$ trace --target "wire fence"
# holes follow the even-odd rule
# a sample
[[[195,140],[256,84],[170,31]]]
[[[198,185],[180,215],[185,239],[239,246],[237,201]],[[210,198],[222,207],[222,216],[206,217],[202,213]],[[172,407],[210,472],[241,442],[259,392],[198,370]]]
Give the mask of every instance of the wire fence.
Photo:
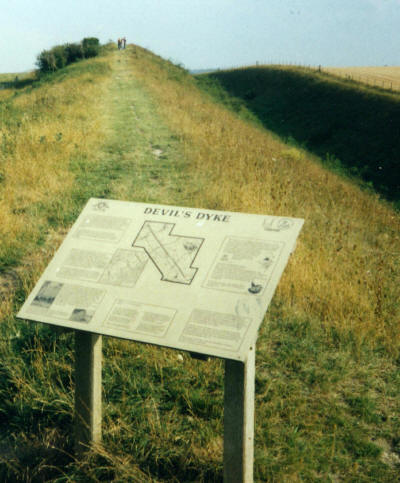
[[[300,68],[316,72],[319,72],[350,81],[393,92],[400,92],[400,67],[379,67],[375,68],[371,67],[359,68],[360,67],[350,68],[336,68],[324,67],[320,65],[313,65],[283,61],[279,61],[257,62],[252,65],[239,65],[216,69],[214,70],[222,70],[245,69],[251,67],[265,67],[267,66]]]
[[[382,78],[383,74],[380,72],[374,75],[371,73],[365,73],[354,71],[353,73],[349,68],[349,71],[337,69],[321,68],[321,71],[337,77],[365,84],[369,86],[376,87],[391,91],[400,91],[400,68],[399,71],[399,80],[388,78]]]

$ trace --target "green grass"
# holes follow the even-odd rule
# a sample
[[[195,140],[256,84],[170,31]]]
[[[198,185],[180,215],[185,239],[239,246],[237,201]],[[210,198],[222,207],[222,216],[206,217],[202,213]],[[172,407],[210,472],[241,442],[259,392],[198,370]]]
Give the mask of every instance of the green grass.
[[[379,192],[388,199],[400,203],[400,167],[399,163],[400,141],[399,131],[400,121],[400,94],[367,87],[356,83],[324,74],[299,68],[252,67],[197,76],[199,86],[211,93],[218,100],[237,112],[247,111],[264,126],[277,134],[287,142],[303,147],[319,156],[329,168],[360,180]]]
[[[53,73],[49,74],[41,74],[37,79],[35,83],[35,87],[38,87],[44,84],[48,83],[52,83],[61,82],[65,79],[70,78],[79,77],[84,74],[92,74],[94,78],[98,75],[104,74],[109,71],[109,65],[105,62],[98,62],[94,63],[89,59],[84,59],[75,63],[60,69]],[[90,80],[86,80],[86,82],[90,82]]]
[[[338,338],[334,331],[325,331],[316,320],[290,319],[276,300],[269,314],[270,323],[264,326],[258,344],[265,348],[259,356],[256,380],[257,403],[258,407],[257,420],[265,421],[263,430],[258,430],[256,440],[256,458],[259,481],[283,481],[291,475],[301,481],[395,481],[400,461],[398,454],[400,424],[398,399],[400,379],[397,363],[365,346],[357,350],[350,334],[348,339]],[[392,461],[392,467],[387,466],[387,461]]]
[[[28,85],[30,85],[35,81],[36,77],[35,72],[30,72],[4,74],[0,74],[0,90],[2,89],[11,88],[16,89],[20,89]]]
[[[147,94],[142,84],[131,75],[127,69],[126,59],[122,57],[115,65],[113,88],[110,97],[109,109],[112,113],[112,123],[113,133],[107,141],[104,148],[104,157],[115,161],[120,167],[119,181],[112,181],[113,191],[108,196],[115,196],[119,199],[162,203],[166,198],[172,203],[187,203],[184,186],[190,184],[189,176],[185,168],[185,159],[178,139],[175,135],[156,114],[157,107],[152,99]]]

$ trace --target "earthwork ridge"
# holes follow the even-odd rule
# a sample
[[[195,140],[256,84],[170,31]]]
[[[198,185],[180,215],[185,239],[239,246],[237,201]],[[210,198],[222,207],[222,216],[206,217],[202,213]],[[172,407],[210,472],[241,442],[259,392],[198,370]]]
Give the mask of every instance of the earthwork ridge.
[[[16,313],[88,199],[94,197],[304,218],[305,226],[259,333],[256,358],[255,481],[397,481],[400,457],[399,301],[400,219],[389,170],[396,168],[398,149],[392,140],[399,104],[395,94],[371,93],[372,113],[357,119],[382,119],[379,135],[365,134],[366,126],[340,117],[329,100],[342,94],[363,113],[366,93],[342,81],[284,69],[240,70],[193,77],[185,70],[134,44],[120,52],[110,43],[98,58],[82,61],[50,74],[0,91],[0,330],[0,480],[5,481],[52,481],[209,482],[222,480],[223,368],[221,360],[197,361],[187,354],[109,338],[104,341],[103,390],[103,443],[79,460],[73,456],[74,334],[15,319]],[[356,133],[363,133],[363,152],[386,152],[381,165],[385,174],[375,174],[375,165],[355,157]],[[390,109],[380,97],[390,96]]]

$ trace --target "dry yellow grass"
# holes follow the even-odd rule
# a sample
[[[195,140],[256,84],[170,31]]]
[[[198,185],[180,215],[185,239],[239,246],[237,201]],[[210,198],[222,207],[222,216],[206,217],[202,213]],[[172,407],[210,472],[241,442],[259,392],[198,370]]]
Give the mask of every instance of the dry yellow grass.
[[[218,209],[299,217],[307,220],[293,259],[280,284],[278,296],[284,298],[289,316],[317,317],[325,326],[353,334],[359,344],[368,341],[373,345],[383,342],[389,350],[398,351],[400,344],[400,316],[398,298],[398,288],[400,284],[400,216],[376,196],[364,192],[349,182],[326,170],[308,153],[284,145],[269,133],[241,121],[222,107],[217,106],[197,90],[191,81],[176,81],[168,71],[160,68],[148,57],[146,52],[138,49],[138,56],[132,64],[135,74],[141,77],[158,101],[161,114],[185,144],[187,157],[191,160],[193,173],[199,184],[198,190],[192,195],[193,205]]]
[[[1,89],[0,92],[0,101],[1,101],[9,97],[13,92],[13,90],[11,89]]]
[[[108,81],[108,76],[96,76],[96,83],[92,83],[90,71],[81,75],[68,78],[62,81],[43,85],[28,93],[23,93],[15,99],[12,104],[14,111],[7,114],[7,121],[0,126],[0,257],[7,257],[8,251],[26,253],[26,247],[43,237],[42,226],[45,222],[45,215],[40,213],[40,203],[50,204],[62,199],[65,207],[69,202],[69,193],[75,181],[73,172],[70,168],[71,160],[84,159],[88,165],[95,160],[104,139],[105,126],[103,107],[97,100],[102,97]],[[11,306],[4,295],[4,303],[0,309],[0,315],[4,316]],[[37,206],[36,211],[32,214],[32,206]],[[105,62],[99,59],[91,62]]]
[[[354,80],[370,85],[393,90],[400,91],[400,66],[388,66],[386,67],[327,67],[322,70],[345,78],[351,77]]]

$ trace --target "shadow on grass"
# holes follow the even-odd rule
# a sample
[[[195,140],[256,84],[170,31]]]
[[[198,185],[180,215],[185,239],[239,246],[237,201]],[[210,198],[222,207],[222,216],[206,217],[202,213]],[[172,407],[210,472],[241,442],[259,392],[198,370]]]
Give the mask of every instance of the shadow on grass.
[[[0,90],[3,89],[20,89],[24,88],[28,86],[32,86],[36,81],[37,83],[37,79],[36,77],[32,77],[24,79],[19,79],[17,75],[16,78],[12,81],[6,81],[0,82]]]
[[[294,142],[319,156],[329,167],[361,180],[400,207],[400,95],[371,88],[365,88],[353,82],[334,78],[328,75],[294,68],[264,67],[252,67],[237,70],[216,72],[198,77],[198,82],[224,102],[224,91],[238,100],[268,129],[274,132],[286,141]]]

